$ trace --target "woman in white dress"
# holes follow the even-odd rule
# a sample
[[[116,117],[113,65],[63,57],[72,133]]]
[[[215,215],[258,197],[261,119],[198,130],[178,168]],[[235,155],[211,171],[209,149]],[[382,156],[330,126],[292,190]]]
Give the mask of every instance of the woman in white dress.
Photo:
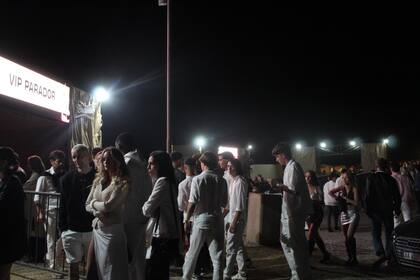
[[[122,154],[114,147],[108,147],[102,153],[100,173],[95,180],[88,198],[86,202],[86,210],[92,213],[95,217],[92,224],[93,228],[93,242],[99,280],[128,279],[128,262],[126,238],[123,227],[121,215],[123,211],[129,188],[129,176],[127,167]]]

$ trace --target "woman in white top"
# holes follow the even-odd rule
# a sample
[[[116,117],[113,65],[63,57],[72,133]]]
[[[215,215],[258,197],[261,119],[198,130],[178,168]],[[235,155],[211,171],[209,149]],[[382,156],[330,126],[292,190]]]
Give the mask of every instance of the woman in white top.
[[[93,229],[93,240],[95,257],[99,279],[103,280],[122,279],[128,279],[128,260],[126,238],[123,227],[121,215],[123,211],[129,188],[129,176],[127,167],[122,154],[114,147],[108,147],[103,151],[100,163],[101,167],[100,172],[94,182],[90,193],[86,202],[86,210],[96,216],[92,223]]]
[[[152,192],[149,198],[142,207],[143,214],[147,217],[152,217],[151,221],[153,225],[152,232],[152,240],[148,242],[152,246],[149,250],[151,253],[146,262],[146,279],[156,280],[165,279],[169,279],[169,268],[170,262],[178,253],[179,248],[180,226],[177,213],[178,213],[176,190],[176,184],[174,171],[170,157],[166,152],[160,151],[152,152],[148,160],[148,171],[154,183]]]
[[[240,161],[236,159],[231,159],[228,163],[228,170],[231,177],[231,187],[229,190],[229,210],[227,218],[226,249],[226,266],[223,277],[225,279],[247,279],[244,252],[243,234],[246,224],[247,204],[248,184],[246,180],[243,176],[243,173]],[[232,277],[234,270],[234,263],[236,259],[238,267],[238,273]]]

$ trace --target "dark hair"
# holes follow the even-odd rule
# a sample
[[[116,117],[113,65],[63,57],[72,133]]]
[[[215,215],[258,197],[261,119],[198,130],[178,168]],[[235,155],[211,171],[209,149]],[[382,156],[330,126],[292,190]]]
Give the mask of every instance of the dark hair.
[[[11,148],[6,146],[0,146],[0,158],[1,160],[5,160],[7,163],[5,170],[2,170],[2,171],[6,176],[14,172],[16,168],[15,168],[19,163],[19,157],[17,153]]]
[[[384,158],[378,158],[377,157],[376,164],[381,170],[385,171],[388,167],[388,161]]]
[[[200,156],[199,161],[203,163],[205,165],[211,170],[215,170],[218,166],[218,157],[213,153],[208,151],[206,152],[205,152]]]
[[[55,150],[51,152],[50,153],[48,157],[49,160],[60,160],[64,162],[65,158],[65,153],[63,151],[59,150]]]
[[[95,156],[103,150],[102,148],[98,147],[94,147],[91,152],[92,153],[92,157],[95,158]]]
[[[222,157],[222,159],[227,160],[229,160],[234,159],[234,155],[231,152],[228,151],[224,152],[223,152],[217,155]]]
[[[338,178],[338,177],[337,173],[333,172],[328,175],[328,179],[332,180],[330,179],[334,178]]]
[[[43,173],[45,170],[45,166],[42,160],[39,156],[35,155],[34,155],[27,157],[27,165],[29,166],[30,170],[35,172],[39,174]]]
[[[197,162],[194,158],[187,158],[184,162],[184,164],[192,168],[193,169],[195,169]]]
[[[347,172],[343,172],[348,176],[350,183],[351,186],[355,186],[357,187],[356,181],[356,177],[352,172],[348,171],[345,171]]]
[[[119,168],[117,171],[117,176],[122,179],[125,180],[129,180],[129,171],[124,159],[124,157],[122,154],[116,147],[111,146],[106,148],[102,151],[102,155],[100,163],[103,166],[99,168],[101,175],[100,173],[101,179],[102,177],[101,183],[106,183],[110,182],[111,178],[109,176],[108,172],[104,171],[103,164],[104,159],[103,154],[104,156],[106,152],[108,152],[114,162],[119,164]]]
[[[116,146],[123,146],[121,147],[124,151],[122,152],[127,152],[131,151],[135,149],[134,136],[131,134],[127,132],[125,132],[118,135],[115,141]]]
[[[309,184],[310,184],[314,186],[319,186],[319,184],[316,174],[313,170],[308,170],[307,173],[309,173],[310,177]]]
[[[230,159],[229,161],[234,168],[235,168],[237,175],[243,175],[243,171],[241,162],[237,159]]]
[[[150,157],[154,158],[153,159],[155,165],[156,163],[157,171],[157,176],[158,178],[162,177],[166,177],[169,181],[170,183],[175,185],[176,181],[174,173],[174,169],[169,154],[163,151],[155,151],[150,154]]]
[[[391,161],[390,167],[391,165],[391,170],[394,172],[399,172],[401,167],[399,163],[397,161],[393,161],[392,163]]]
[[[181,159],[183,158],[183,154],[179,152],[175,151],[171,153],[170,157],[172,161],[182,160]]]
[[[200,161],[199,160],[201,156],[201,154],[199,153],[195,153],[197,154],[193,154],[191,158],[194,160],[195,160],[195,172],[196,174],[200,174],[202,172],[201,167]]]
[[[286,143],[279,143],[275,145],[275,146],[272,150],[272,155],[275,156],[279,154],[284,154],[288,159],[292,158],[292,155],[290,145]]]
[[[347,172],[348,170],[346,168],[342,168],[340,172],[342,174],[348,173]]]

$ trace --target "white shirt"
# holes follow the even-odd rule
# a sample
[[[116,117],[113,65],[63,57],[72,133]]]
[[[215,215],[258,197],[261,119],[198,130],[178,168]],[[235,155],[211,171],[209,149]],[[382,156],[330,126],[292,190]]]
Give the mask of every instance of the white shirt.
[[[130,187],[126,202],[123,216],[124,224],[135,223],[146,223],[148,219],[143,215],[142,211],[142,207],[149,197],[152,191],[152,184],[151,179],[147,172],[146,164],[141,160],[139,155],[137,151],[132,151],[124,155],[124,158],[128,168],[131,182],[130,183]]]
[[[186,178],[181,182],[180,183],[178,187],[178,199],[177,197],[178,206],[179,210],[184,212],[184,214],[187,210],[188,204],[188,200],[190,195],[192,179],[193,179],[193,176],[186,176]]]
[[[206,228],[211,225],[214,218],[218,218],[222,216],[222,211],[220,210],[227,205],[228,193],[227,184],[225,179],[217,175],[216,171],[208,170],[201,173],[201,174],[193,178],[191,185],[191,191],[189,199],[189,202],[195,204],[194,215],[193,213],[195,225],[197,225],[201,228]]]
[[[286,166],[284,171],[283,182],[288,188],[297,192],[297,195],[286,192],[283,192],[282,214],[282,218],[288,219],[294,217],[305,217],[309,214],[313,212],[312,202],[311,202],[309,194],[302,167],[295,161],[291,159]]]
[[[171,191],[170,187],[174,188],[165,177],[160,177],[156,181],[151,194],[148,200],[144,204],[142,208],[143,214],[147,217],[153,217],[156,222],[157,218],[157,214],[156,211],[159,207],[160,214],[159,215],[159,224],[156,230],[157,231],[153,231],[153,236],[163,238],[179,238],[180,227],[178,221],[178,214],[174,210],[176,211],[176,203],[175,190]]]
[[[246,179],[242,176],[232,177],[232,183],[229,192],[229,212],[228,216],[229,216],[228,220],[230,223],[232,222],[236,212],[240,211],[241,213],[239,221],[246,221],[247,209],[247,201],[246,201],[248,189],[248,185]]]
[[[37,204],[42,205],[43,208],[46,209],[50,210],[59,208],[59,201],[58,196],[53,195],[55,196],[40,195],[36,194],[35,196],[34,194],[34,203]],[[37,181],[35,192],[39,192],[58,193],[53,183],[52,177],[48,176],[40,176]],[[48,172],[53,175],[55,174],[53,167],[45,171]]]
[[[330,190],[335,188],[336,187],[336,183],[333,181],[331,180],[326,183],[325,184],[323,188],[324,197],[324,201],[325,205],[332,206],[337,206],[338,204],[337,200],[330,195],[329,196],[329,192]]]

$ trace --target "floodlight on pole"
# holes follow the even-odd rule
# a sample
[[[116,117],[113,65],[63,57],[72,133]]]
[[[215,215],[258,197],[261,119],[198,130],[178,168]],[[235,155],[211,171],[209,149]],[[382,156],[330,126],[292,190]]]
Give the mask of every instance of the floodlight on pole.
[[[253,145],[248,145],[247,150],[252,150],[253,149]]]
[[[328,145],[324,142],[321,142],[320,145],[321,148],[325,149],[327,146]]]
[[[101,102],[105,102],[110,99],[110,94],[108,90],[101,86],[96,88],[95,88],[93,92],[94,97],[97,101]]]
[[[298,143],[295,145],[296,150],[300,151],[302,148],[302,144]]]
[[[199,148],[199,152],[202,153],[202,148],[205,147],[206,143],[206,139],[204,137],[200,136],[201,137],[197,137],[194,142],[195,142],[195,145]]]
[[[384,139],[383,140],[383,145],[388,145],[389,144],[389,140],[390,139],[386,138]]]
[[[356,141],[352,140],[349,142],[349,144],[351,147],[355,147],[357,145]]]

